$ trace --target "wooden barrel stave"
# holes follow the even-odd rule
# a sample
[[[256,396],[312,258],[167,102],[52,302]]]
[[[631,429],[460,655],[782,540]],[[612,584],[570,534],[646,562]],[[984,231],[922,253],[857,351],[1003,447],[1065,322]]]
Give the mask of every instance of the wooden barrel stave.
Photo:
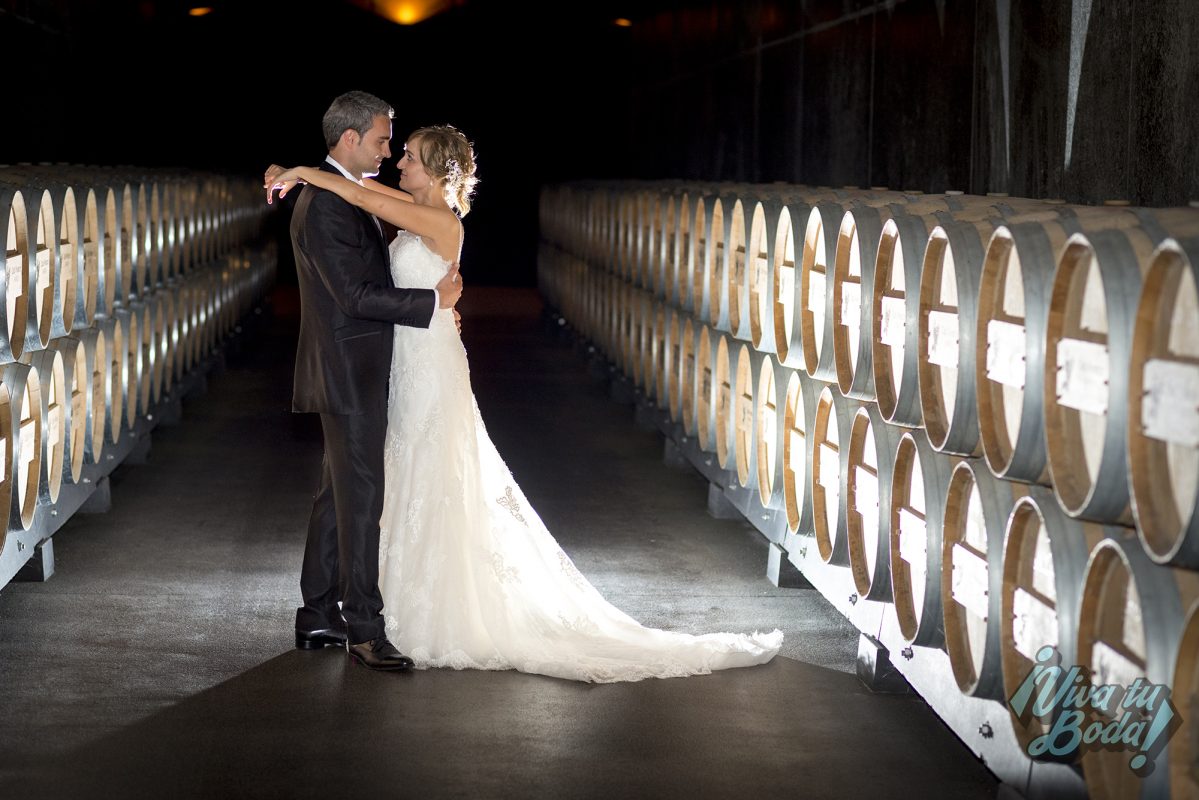
[[[890,577],[890,510],[894,460],[900,430],[883,422],[875,404],[868,403],[858,408],[851,423],[845,483],[846,505],[846,533],[851,571],[858,594],[865,599],[888,602],[893,598]]]
[[[773,356],[766,354],[761,360],[759,373],[756,377],[755,406],[755,447],[756,477],[759,501],[763,508],[773,509],[785,506],[784,467],[785,408],[787,388],[787,375],[785,369],[777,364]]]
[[[834,260],[831,310],[833,338],[832,343],[838,387],[844,395],[865,400],[875,400],[875,388],[872,364],[873,317],[872,310],[878,248],[883,226],[889,217],[889,210],[860,205],[846,211],[840,223]]]
[[[49,505],[57,502],[61,489],[65,462],[69,420],[66,405],[69,401],[67,381],[62,355],[55,347],[24,354],[23,361],[31,367],[38,381],[38,407],[37,414],[41,421],[41,432],[38,459],[40,466],[36,490],[39,503]]]
[[[826,563],[839,566],[849,566],[849,553],[847,534],[845,477],[848,467],[850,432],[854,414],[859,406],[858,402],[842,396],[834,387],[825,385],[819,393],[813,418],[810,448],[812,452],[809,473],[809,483],[812,499],[813,528],[820,557]]]
[[[812,485],[810,479],[810,467],[812,456],[812,433],[819,389],[823,386],[812,379],[801,369],[783,368],[786,381],[780,381],[784,386],[785,396],[783,407],[781,457],[784,498],[788,529],[792,533],[813,531]]]
[[[771,289],[774,343],[774,350],[781,365],[793,368],[803,368],[804,364],[801,336],[802,326],[799,313],[801,296],[800,271],[803,248],[802,234],[805,223],[811,212],[811,205],[801,200],[793,200],[780,208],[776,223],[771,260],[772,285]]]
[[[745,343],[739,343],[732,387],[731,417],[732,437],[732,451],[730,459],[735,468],[738,484],[744,488],[758,485],[758,446],[757,403],[758,385],[768,355],[755,350]]]
[[[701,324],[697,331],[695,381],[696,433],[701,450],[710,453],[715,453],[717,448],[715,411],[716,405],[716,382],[717,356],[722,335],[705,324]]]
[[[11,451],[12,460],[5,465],[5,472],[12,477],[11,496],[8,525],[27,531],[32,528],[38,504],[42,457],[43,420],[41,412],[41,398],[40,379],[36,368],[18,361],[4,365],[2,379],[9,396],[8,428],[13,445]]]
[[[760,192],[753,206],[746,249],[744,275],[746,284],[742,292],[746,299],[750,339],[755,349],[761,352],[774,354],[776,348],[774,326],[774,302],[775,281],[773,266],[777,259],[774,254],[780,214],[784,207],[778,199],[770,194]]]
[[[810,377],[826,381],[836,381],[836,372],[832,342],[833,334],[832,296],[833,268],[840,222],[846,209],[841,203],[821,202],[813,206],[805,223],[800,278],[800,337],[802,345],[805,369]]]
[[[71,483],[80,482],[87,446],[88,419],[87,396],[90,377],[84,344],[76,335],[53,339],[50,348],[61,356],[64,376],[64,394],[61,404],[65,415],[64,460],[64,479]]]

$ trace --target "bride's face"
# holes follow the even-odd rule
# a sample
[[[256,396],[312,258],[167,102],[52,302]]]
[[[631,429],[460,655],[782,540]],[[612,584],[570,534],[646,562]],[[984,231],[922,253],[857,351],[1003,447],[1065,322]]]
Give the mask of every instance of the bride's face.
[[[433,184],[432,176],[427,173],[421,160],[420,138],[413,138],[404,144],[404,152],[397,165],[400,171],[399,188],[410,193],[430,188]]]

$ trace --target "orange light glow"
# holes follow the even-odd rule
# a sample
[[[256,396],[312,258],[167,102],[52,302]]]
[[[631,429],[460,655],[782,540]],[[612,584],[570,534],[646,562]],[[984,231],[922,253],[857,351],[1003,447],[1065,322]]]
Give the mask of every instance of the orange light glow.
[[[621,27],[632,27],[632,21],[626,18],[618,18],[614,20],[614,25]]]
[[[450,0],[378,0],[375,5],[377,13],[399,24],[408,25],[416,24],[445,10],[453,4]]]
[[[197,17],[205,16],[214,10],[210,7],[192,7],[188,12],[190,16]]]

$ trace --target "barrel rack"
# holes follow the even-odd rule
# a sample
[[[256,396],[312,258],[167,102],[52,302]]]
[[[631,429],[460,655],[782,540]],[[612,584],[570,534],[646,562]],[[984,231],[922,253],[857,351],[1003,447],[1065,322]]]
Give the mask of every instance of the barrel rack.
[[[275,279],[276,246],[263,235],[266,210],[256,180],[194,171],[58,164],[0,166],[0,227],[7,241],[6,268],[0,275],[0,501],[10,512],[0,542],[0,590],[12,580],[46,580],[54,573],[53,536],[75,513],[104,512],[111,506],[109,476],[119,465],[144,462],[156,426],[181,422],[183,397],[206,388],[208,374],[223,367],[225,348],[238,345],[261,313],[258,303]]]
[[[637,422],[663,435],[666,462],[693,467],[709,481],[709,511],[748,522],[768,540],[767,577],[781,585],[812,585],[861,632],[857,672],[873,689],[914,689],[1005,785],[1030,798],[1199,798],[1199,291],[1199,208],[1137,209],[1121,203],[1092,207],[1020,198],[756,184],[627,181],[562,183],[542,190],[538,281],[554,326],[578,347],[616,400],[633,405]],[[1137,678],[1170,686],[1181,726],[1160,747],[1153,772],[1139,776],[1128,767],[1135,750],[1093,750],[1059,761],[1029,757],[1025,746],[1053,723],[1049,718],[1020,721],[1007,704],[1043,646],[1053,644],[1068,665],[1090,668],[1095,684],[1128,685]]]

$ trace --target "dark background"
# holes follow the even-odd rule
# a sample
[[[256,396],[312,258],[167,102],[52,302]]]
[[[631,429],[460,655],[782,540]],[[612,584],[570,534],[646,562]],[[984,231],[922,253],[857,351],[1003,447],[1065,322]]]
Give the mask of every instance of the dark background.
[[[535,281],[538,192],[543,183],[576,178],[702,179],[991,192],[1093,203],[1116,198],[1147,205],[1179,205],[1199,197],[1199,169],[1194,120],[1199,117],[1199,4],[1189,0],[822,0],[791,2],[614,2],[603,0],[517,5],[488,0],[456,0],[446,12],[416,26],[399,26],[345,0],[209,0],[214,13],[193,19],[176,0],[0,0],[0,44],[8,69],[0,162],[40,161],[217,169],[257,178],[268,162],[317,163],[325,155],[318,121],[333,96],[352,87],[376,93],[397,107],[394,146],[416,127],[445,121],[461,128],[477,146],[480,179],[475,206],[465,221],[464,274],[474,284],[532,285]],[[381,177],[395,182],[390,162]]]

